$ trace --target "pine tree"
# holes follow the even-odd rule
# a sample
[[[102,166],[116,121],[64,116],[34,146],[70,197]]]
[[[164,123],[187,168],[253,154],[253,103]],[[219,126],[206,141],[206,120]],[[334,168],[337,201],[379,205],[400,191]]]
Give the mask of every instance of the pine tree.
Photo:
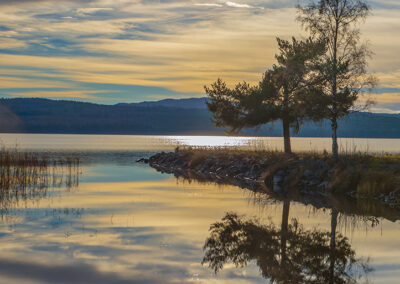
[[[254,127],[278,120],[281,120],[283,128],[284,144],[285,153],[291,153],[290,133],[290,129],[298,130],[303,120],[308,116],[303,105],[305,101],[304,97],[315,83],[313,83],[314,79],[310,74],[313,72],[315,63],[321,55],[325,53],[325,46],[323,42],[309,39],[305,41],[299,41],[294,38],[290,41],[283,40],[277,39],[280,53],[276,55],[277,64],[273,65],[270,69],[266,71],[262,80],[258,86],[251,86],[245,82],[237,84],[233,89],[228,88],[226,84],[220,78],[209,87],[204,87],[210,101],[208,105],[209,110],[213,113],[215,125],[219,127],[230,127],[231,132],[236,132],[247,127]]]

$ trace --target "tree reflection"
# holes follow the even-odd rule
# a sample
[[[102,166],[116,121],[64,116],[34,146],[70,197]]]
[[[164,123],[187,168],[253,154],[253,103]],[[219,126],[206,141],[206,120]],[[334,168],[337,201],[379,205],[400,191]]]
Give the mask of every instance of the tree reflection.
[[[202,263],[207,264],[217,273],[223,268],[224,264],[231,262],[238,267],[246,266],[250,261],[255,261],[259,268],[263,277],[269,279],[271,283],[356,283],[358,279],[366,275],[370,270],[366,262],[357,258],[347,238],[336,233],[338,212],[333,210],[331,216],[331,232],[314,230],[305,230],[295,219],[289,222],[290,200],[285,200],[283,204],[282,222],[280,228],[272,224],[262,224],[256,220],[250,220],[233,213],[227,213],[223,219],[210,227],[211,233],[204,246],[205,254]]]

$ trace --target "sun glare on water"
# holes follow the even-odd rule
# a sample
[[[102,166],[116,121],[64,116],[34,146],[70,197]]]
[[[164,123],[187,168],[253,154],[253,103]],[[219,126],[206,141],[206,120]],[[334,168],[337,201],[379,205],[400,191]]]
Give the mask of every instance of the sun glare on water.
[[[254,142],[258,139],[254,137],[238,137],[216,136],[167,136],[165,140],[170,140],[172,144],[182,145],[186,146],[195,147],[232,147],[236,146],[238,147],[243,146],[247,146],[253,142]]]

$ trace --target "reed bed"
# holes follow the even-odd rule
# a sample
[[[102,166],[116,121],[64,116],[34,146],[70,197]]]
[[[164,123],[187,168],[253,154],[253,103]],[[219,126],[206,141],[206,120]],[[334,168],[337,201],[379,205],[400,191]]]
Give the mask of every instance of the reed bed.
[[[18,205],[20,200],[34,199],[46,197],[47,189],[51,187],[61,187],[72,188],[79,185],[80,163],[79,158],[69,157],[68,158],[55,160],[45,154],[24,152],[19,151],[16,149],[10,150],[3,147],[0,151],[0,211],[3,212]]]

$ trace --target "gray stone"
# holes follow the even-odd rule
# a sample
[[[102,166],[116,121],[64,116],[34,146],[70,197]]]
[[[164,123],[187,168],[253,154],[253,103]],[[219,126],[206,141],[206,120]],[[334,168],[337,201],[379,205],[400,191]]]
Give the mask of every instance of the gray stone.
[[[320,188],[325,189],[323,190],[328,190],[330,186],[330,183],[327,181],[325,181],[321,183],[317,186]]]
[[[314,175],[314,173],[310,170],[308,169],[304,171],[303,176],[307,178],[308,178]]]
[[[284,177],[283,176],[275,175],[273,178],[273,184],[276,185],[280,184],[284,181]]]

